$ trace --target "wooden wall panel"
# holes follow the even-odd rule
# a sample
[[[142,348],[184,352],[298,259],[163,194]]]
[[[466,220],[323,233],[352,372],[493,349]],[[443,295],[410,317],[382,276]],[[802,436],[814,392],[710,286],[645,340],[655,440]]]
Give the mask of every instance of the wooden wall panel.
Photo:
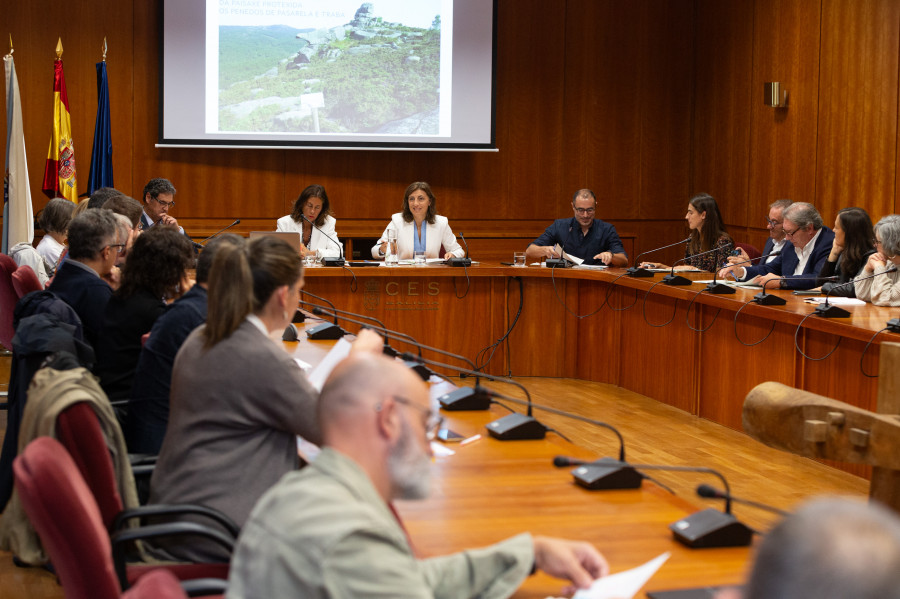
[[[848,206],[865,206],[874,220],[894,211],[896,194],[898,82],[898,49],[900,45],[900,3],[893,0],[831,0],[823,3],[818,125],[817,170],[817,206],[827,220],[833,219],[839,209]]]
[[[643,26],[638,64],[640,69],[639,93],[640,119],[640,193],[636,199],[639,203],[639,219],[683,218],[690,187],[691,127],[694,47],[694,2],[670,2],[661,4],[653,0],[644,0],[642,9]]]
[[[718,0],[698,0],[696,18],[696,84],[694,90],[694,102],[691,193],[706,191],[716,198],[726,223],[745,223],[747,218],[748,184],[749,180],[750,104],[753,96],[750,84],[752,68],[753,15],[754,3],[749,0],[722,2]]]
[[[798,201],[814,202],[816,177],[816,119],[818,104],[819,66],[818,55],[821,3],[817,0],[756,0],[754,16],[753,63],[751,90],[750,186],[747,221],[739,224],[764,230],[769,204],[777,199],[788,198]],[[777,109],[765,106],[763,102],[764,82],[780,81],[789,93],[789,107]],[[793,168],[783,168],[790,163]]]
[[[565,165],[563,185],[566,196],[583,187],[592,188],[598,196],[599,208],[598,218],[638,218],[638,200],[640,193],[640,61],[645,15],[642,2],[620,2],[613,0],[573,0],[567,3],[565,103]],[[572,215],[570,208],[556,217]]]

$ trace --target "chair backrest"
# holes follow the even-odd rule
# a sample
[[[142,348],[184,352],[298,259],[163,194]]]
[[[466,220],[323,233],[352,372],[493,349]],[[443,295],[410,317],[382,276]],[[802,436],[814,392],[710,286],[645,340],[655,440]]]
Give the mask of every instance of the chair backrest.
[[[747,254],[750,259],[760,258],[762,255],[760,251],[756,247],[749,243],[735,242],[735,247],[743,249]]]
[[[12,274],[12,283],[15,291],[19,299],[28,293],[42,290],[43,286],[32,268],[27,265],[21,265]]]
[[[119,490],[113,464],[98,418],[89,404],[85,402],[77,402],[59,413],[57,420],[57,439],[68,452],[92,494],[100,512],[101,520],[108,531],[114,519],[123,509],[123,504]]]
[[[99,511],[91,493],[66,450],[60,443],[50,437],[39,437],[29,444],[13,464],[16,484],[26,512],[52,562],[63,587],[66,599],[116,599],[122,594],[113,566],[110,540],[101,520]]]
[[[18,267],[14,260],[9,256],[5,254],[0,254],[0,344],[12,351],[12,339],[14,335],[13,318],[13,312],[19,298],[17,295],[12,282],[12,275]]]

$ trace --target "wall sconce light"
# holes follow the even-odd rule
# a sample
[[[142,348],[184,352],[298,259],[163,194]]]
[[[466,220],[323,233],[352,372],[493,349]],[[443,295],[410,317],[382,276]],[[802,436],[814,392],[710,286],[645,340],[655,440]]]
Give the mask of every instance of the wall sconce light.
[[[788,100],[788,92],[785,90],[780,82],[766,82],[764,85],[764,101],[765,105],[775,108],[786,108]]]

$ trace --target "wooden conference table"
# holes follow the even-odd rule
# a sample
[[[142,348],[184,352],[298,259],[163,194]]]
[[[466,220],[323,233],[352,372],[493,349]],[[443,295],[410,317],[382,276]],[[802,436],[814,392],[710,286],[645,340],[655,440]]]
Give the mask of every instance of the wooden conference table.
[[[304,289],[333,301],[339,309],[372,316],[422,342],[474,359],[479,351],[502,337],[515,318],[521,301],[522,311],[508,339],[509,358],[504,347],[498,348],[486,372],[502,375],[578,378],[619,386],[741,431],[741,408],[746,393],[761,381],[775,381],[832,397],[868,409],[875,409],[877,379],[865,375],[877,375],[880,342],[900,340],[900,335],[884,332],[867,348],[867,343],[889,319],[900,316],[900,310],[867,305],[849,307],[851,318],[825,319],[814,315],[798,326],[815,307],[786,291],[770,292],[787,300],[786,306],[749,305],[736,314],[759,291],[738,289],[735,295],[709,295],[699,283],[680,288],[658,284],[662,274],[649,278],[626,278],[623,269],[595,270],[513,267],[487,262],[464,269],[440,265],[363,268],[308,268]],[[825,360],[805,359],[795,347],[795,341],[809,358],[820,358],[838,346]],[[689,278],[710,279],[710,273],[690,273]],[[342,323],[351,332],[358,325]]]
[[[751,548],[690,549],[674,541],[667,526],[698,510],[696,505],[669,493],[647,480],[641,489],[594,492],[575,486],[568,468],[558,469],[551,464],[553,456],[562,455],[594,460],[597,456],[550,433],[544,440],[500,442],[484,435],[485,424],[507,413],[494,405],[489,412],[442,412],[447,426],[467,437],[480,433],[485,437],[463,446],[449,445],[456,455],[435,459],[432,493],[427,500],[398,502],[397,507],[420,556],[428,557],[491,544],[522,532],[589,541],[605,554],[615,572],[635,567],[669,550],[673,554],[644,588],[650,591],[740,583],[751,553]],[[541,573],[528,578],[515,597],[540,598],[559,595],[564,583]],[[307,363],[318,363],[334,342],[330,341],[286,342],[290,352]]]

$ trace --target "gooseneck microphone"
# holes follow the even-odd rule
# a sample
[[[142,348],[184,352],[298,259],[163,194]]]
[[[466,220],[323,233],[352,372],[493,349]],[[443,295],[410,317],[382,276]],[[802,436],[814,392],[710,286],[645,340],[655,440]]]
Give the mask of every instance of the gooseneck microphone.
[[[626,270],[626,275],[633,277],[650,277],[654,276],[654,273],[646,269],[639,266],[641,263],[639,259],[643,256],[652,253],[673,247],[690,241],[690,237],[683,240],[664,246],[646,251],[638,255],[634,262],[634,265]]]
[[[828,318],[842,318],[850,316],[850,312],[844,309],[834,305],[829,305],[828,300],[835,289],[855,284],[855,282],[864,280],[896,271],[897,267],[893,263],[890,267],[883,271],[860,277],[856,277],[847,282],[832,286],[826,294],[824,302],[816,307],[814,314],[821,317]]]
[[[544,265],[548,268],[564,268],[569,267],[569,263],[565,256],[565,246],[572,229],[570,224],[567,235],[560,247],[560,254],[559,258],[547,258]]]
[[[789,278],[793,280],[817,280],[832,281],[837,280],[838,276],[833,276],[822,278],[815,275],[805,275],[803,276],[781,277],[776,279],[772,279],[763,284],[762,291],[754,296],[754,298],[750,301],[763,305],[771,306],[776,305],[784,305],[788,302],[783,298],[778,296],[767,294],[766,290],[772,281],[782,281]]]
[[[761,510],[768,511],[783,516],[787,516],[788,512],[769,505],[734,496],[727,492],[719,490],[707,484],[702,484],[697,486],[696,491],[697,495],[704,498],[719,499],[723,499],[751,506]]]
[[[454,267],[466,267],[471,266],[471,260],[469,257],[469,252],[468,248],[467,243],[462,232],[460,232],[459,235],[463,242],[465,251],[465,257],[460,258],[455,256],[445,260],[445,264]]]
[[[208,241],[216,237],[227,230],[237,225],[241,222],[240,219],[235,219],[232,223],[223,228],[199,242],[191,241],[195,249],[203,249]]]
[[[340,254],[340,258],[328,257],[323,257],[322,262],[323,266],[336,267],[344,266],[345,262],[342,244],[336,239],[329,235],[312,221],[304,214],[301,211],[301,216],[303,219],[327,238],[335,243],[338,247]]]
[[[308,304],[312,309],[312,313],[317,316],[323,316],[329,318],[337,318],[337,314],[347,315],[375,323],[385,339],[384,346],[384,353],[392,357],[398,356],[399,352],[390,346],[388,332],[389,331],[382,321],[374,317],[331,308],[331,312],[327,311],[318,305]],[[414,345],[418,343],[415,339],[402,333],[391,331],[398,337],[407,339]],[[370,325],[348,318],[349,321],[370,328]],[[301,303],[307,304],[306,301]]]
[[[313,340],[333,340],[342,338],[347,332],[338,325],[337,321],[337,317],[335,314],[333,323],[324,322],[321,324],[306,330],[307,338]],[[305,295],[334,307],[334,304],[329,300],[311,293],[301,288],[300,292]],[[301,300],[302,304],[313,305],[305,301]],[[289,329],[294,327],[289,325]],[[287,337],[287,330],[285,334]]]
[[[707,285],[707,286],[704,290],[711,294],[735,294],[736,290],[731,286],[717,282],[717,274],[719,269],[718,264],[719,264],[718,253],[717,253],[714,260],[715,266],[713,270],[713,281]],[[715,248],[720,250],[723,248]]]
[[[713,248],[713,249],[702,252],[677,260],[673,265],[670,274],[665,276],[662,280],[663,283],[667,285],[689,285],[693,282],[689,279],[675,274],[675,267],[679,264],[696,257],[720,251],[720,248]]]
[[[637,471],[646,470],[705,473],[714,475],[721,481],[726,491],[723,495],[725,502],[724,512],[711,508],[702,510],[675,522],[669,526],[675,540],[691,548],[730,547],[748,546],[755,531],[737,520],[731,513],[731,499],[730,488],[726,479],[719,471],[705,467],[697,467],[628,463],[623,461],[616,465],[623,467],[628,467]],[[552,461],[556,466],[579,465],[573,472],[577,482],[581,484],[578,479],[590,480],[594,470],[602,470],[616,464],[608,459],[601,460],[597,462],[586,462],[558,456]]]

